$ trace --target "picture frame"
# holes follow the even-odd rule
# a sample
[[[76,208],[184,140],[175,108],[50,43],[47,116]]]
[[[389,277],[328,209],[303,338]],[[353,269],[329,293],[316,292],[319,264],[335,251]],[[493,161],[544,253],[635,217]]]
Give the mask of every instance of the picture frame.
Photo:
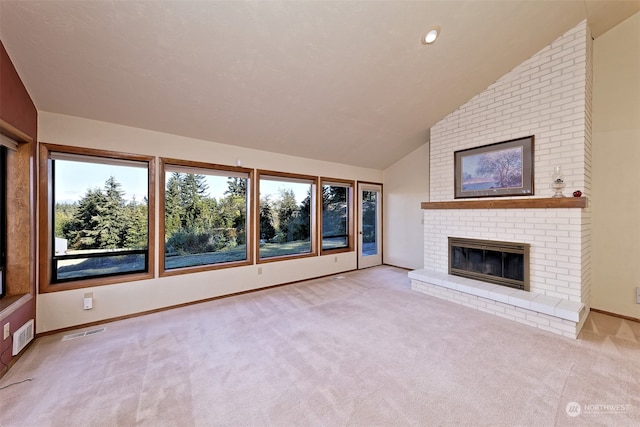
[[[534,166],[533,162],[534,144],[534,135],[525,137],[486,145],[454,152],[454,199],[467,198],[515,196],[534,196]]]

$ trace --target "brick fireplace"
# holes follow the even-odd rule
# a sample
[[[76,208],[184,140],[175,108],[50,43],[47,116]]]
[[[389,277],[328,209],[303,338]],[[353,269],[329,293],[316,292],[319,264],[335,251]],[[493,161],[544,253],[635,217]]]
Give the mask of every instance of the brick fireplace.
[[[587,316],[590,304],[590,209],[586,203],[573,203],[570,199],[554,205],[545,205],[544,200],[552,195],[551,178],[555,166],[561,166],[565,174],[566,194],[579,189],[588,198],[591,185],[591,69],[592,41],[585,21],[557,39],[431,128],[430,159],[430,203],[454,203],[449,206],[424,209],[424,268],[410,273],[413,289],[532,326],[575,338]],[[535,196],[529,197],[490,199],[493,203],[477,205],[478,200],[454,201],[454,151],[513,139],[535,134],[534,169]],[[448,240],[450,236],[478,239],[518,242],[529,244],[529,291],[502,287],[448,274]],[[523,199],[541,202],[524,204],[512,203]]]

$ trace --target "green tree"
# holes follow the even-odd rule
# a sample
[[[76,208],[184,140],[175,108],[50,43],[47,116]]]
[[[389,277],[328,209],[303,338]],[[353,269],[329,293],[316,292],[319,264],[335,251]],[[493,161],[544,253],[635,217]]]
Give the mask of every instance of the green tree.
[[[342,236],[348,233],[348,204],[347,200],[349,188],[338,186],[331,186],[327,185],[322,188],[323,195],[322,200],[323,208],[322,212],[323,236]]]
[[[116,181],[114,177],[110,177],[105,183],[103,203],[97,206],[98,211],[98,215],[95,219],[97,225],[93,232],[97,234],[97,240],[100,248],[116,249],[125,247],[125,242],[129,225],[127,221],[127,214],[125,208],[124,191],[121,190],[121,184]]]
[[[310,230],[311,222],[311,190],[309,190],[306,197],[302,202],[300,206],[294,222],[293,240],[308,240],[311,234]]]
[[[377,201],[378,193],[374,191],[364,191],[362,194],[362,215],[363,243],[371,243],[376,241],[377,206]]]
[[[88,189],[85,194],[79,202],[76,210],[66,229],[64,237],[68,239],[68,247],[71,249],[95,249],[100,248],[99,234],[94,231],[98,228],[99,209],[104,203],[104,196],[100,189]]]
[[[277,231],[277,240],[282,243],[294,240],[294,224],[299,212],[299,208],[296,201],[295,194],[292,189],[280,189],[279,199],[277,200],[275,208],[278,220]]]
[[[232,239],[231,246],[235,246],[235,244],[241,244],[246,243],[246,200],[244,197],[235,195],[227,195],[218,202],[218,211],[216,216],[219,222],[217,226],[226,230],[229,238]]]
[[[275,235],[274,218],[273,212],[272,203],[269,196],[265,196],[260,199],[259,220],[259,226],[260,238],[266,240],[272,239]]]
[[[146,249],[148,246],[148,204],[145,197],[144,203],[136,203],[135,198],[126,205],[126,220],[127,228],[124,243],[124,247],[131,249]]]
[[[181,229],[182,225],[183,209],[181,203],[181,181],[179,173],[173,172],[167,181],[165,192],[165,234],[166,238],[171,237],[176,232]]]
[[[246,243],[246,179],[240,178],[228,178],[226,194],[218,200],[210,196],[206,176],[197,174],[173,173],[167,180],[165,192],[165,235],[167,252],[184,254],[210,252],[228,249]]]
[[[137,203],[135,199],[127,204],[124,198],[125,193],[121,188],[121,184],[112,176],[106,181],[103,189],[88,189],[85,194],[74,207],[71,219],[61,224],[61,233],[68,241],[68,247],[75,250],[141,248],[147,247],[148,225],[147,199],[142,203]]]
[[[180,204],[183,211],[182,222],[182,229],[203,232],[211,222],[211,217],[210,204],[206,203],[208,186],[207,186],[204,175],[196,174],[181,174],[180,191]]]
[[[64,238],[66,234],[66,230],[68,230],[73,219],[77,206],[75,203],[56,203],[55,208],[55,232],[54,236]]]
[[[246,243],[246,221],[247,215],[246,211],[247,203],[247,179],[238,177],[229,177],[227,181],[228,188],[225,192],[225,197],[220,200],[218,204],[219,208],[219,215],[223,225],[232,236],[230,236],[230,245],[233,246]]]
[[[246,197],[247,187],[247,179],[238,177],[229,177],[227,182],[228,188],[225,192],[225,195],[239,196]]]

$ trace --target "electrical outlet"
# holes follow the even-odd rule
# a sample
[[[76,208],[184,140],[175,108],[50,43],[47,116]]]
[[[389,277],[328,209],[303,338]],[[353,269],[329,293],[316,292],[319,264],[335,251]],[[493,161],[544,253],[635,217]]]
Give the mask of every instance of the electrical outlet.
[[[260,275],[262,274],[262,267],[258,267],[258,271],[257,269],[258,275]]]
[[[10,335],[10,324],[9,322],[5,324],[3,328],[3,340],[6,340]]]
[[[89,293],[84,293],[83,304],[83,308],[84,310],[88,310],[93,308],[93,292],[87,292]]]
[[[639,304],[640,304],[640,287],[636,287],[636,303]]]
[[[334,258],[334,262],[337,263],[338,262],[338,258],[336,255]]]

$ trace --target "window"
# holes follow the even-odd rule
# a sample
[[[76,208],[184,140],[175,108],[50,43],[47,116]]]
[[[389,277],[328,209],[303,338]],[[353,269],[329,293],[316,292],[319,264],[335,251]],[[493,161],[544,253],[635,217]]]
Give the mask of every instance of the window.
[[[50,186],[41,184],[41,209],[48,209],[40,218],[51,218],[42,229],[47,235],[41,242],[41,250],[47,251],[46,256],[40,258],[50,262],[45,266],[45,291],[110,283],[127,280],[124,276],[131,275],[130,281],[152,276],[153,234],[152,218],[153,206],[153,157],[125,155],[119,153],[42,144],[41,153],[41,173],[48,177]],[[111,277],[112,280],[97,280]]]
[[[322,213],[321,217],[322,241],[322,252],[332,251],[336,252],[353,250],[353,191],[354,183],[349,181],[322,179]]]
[[[258,223],[259,260],[275,259],[281,257],[296,257],[312,255],[316,255],[315,242],[315,200],[316,178],[310,176],[273,172],[259,171],[258,184],[259,203],[257,217]]]
[[[4,146],[0,146],[0,299],[6,295],[6,246],[7,248],[6,241],[6,192],[7,188],[6,183],[7,148]]]
[[[252,170],[243,168],[167,159],[161,159],[164,185],[161,191],[161,206],[165,207],[161,229],[164,233],[163,260],[163,274],[183,272],[186,267],[189,271],[252,264],[251,248],[248,232],[251,228],[249,219]]]

